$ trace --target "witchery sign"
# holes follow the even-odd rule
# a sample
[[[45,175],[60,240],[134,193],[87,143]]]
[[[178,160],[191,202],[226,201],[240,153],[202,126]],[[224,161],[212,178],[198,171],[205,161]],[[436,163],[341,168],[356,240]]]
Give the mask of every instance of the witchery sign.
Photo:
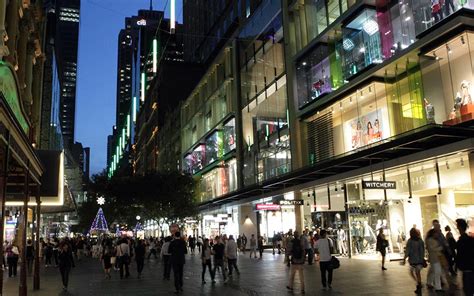
[[[396,182],[390,181],[363,181],[362,184],[362,188],[365,189],[396,189]]]

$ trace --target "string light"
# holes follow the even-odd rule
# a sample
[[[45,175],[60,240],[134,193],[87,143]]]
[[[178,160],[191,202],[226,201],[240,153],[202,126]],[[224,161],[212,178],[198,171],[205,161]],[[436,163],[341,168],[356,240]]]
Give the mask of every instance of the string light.
[[[91,227],[89,231],[89,233],[93,231],[108,231],[108,225],[105,218],[102,208],[99,208],[99,209],[96,216],[93,221]]]

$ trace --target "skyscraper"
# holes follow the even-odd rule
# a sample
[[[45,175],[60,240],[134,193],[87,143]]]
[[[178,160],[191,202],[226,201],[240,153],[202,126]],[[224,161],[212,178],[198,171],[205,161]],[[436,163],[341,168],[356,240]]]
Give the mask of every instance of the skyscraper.
[[[80,13],[80,0],[56,0],[55,6],[56,14],[56,36],[55,40],[56,58],[58,63],[60,86],[61,90],[60,95],[60,116],[61,128],[66,146],[70,147],[74,141],[76,96],[78,44]]]

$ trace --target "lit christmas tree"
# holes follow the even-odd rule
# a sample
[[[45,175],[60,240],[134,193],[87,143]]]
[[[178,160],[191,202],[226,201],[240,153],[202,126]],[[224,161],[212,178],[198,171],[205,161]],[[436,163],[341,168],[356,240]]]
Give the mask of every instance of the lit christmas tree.
[[[105,218],[102,208],[99,208],[97,214],[92,223],[89,233],[96,232],[108,232],[108,225]]]

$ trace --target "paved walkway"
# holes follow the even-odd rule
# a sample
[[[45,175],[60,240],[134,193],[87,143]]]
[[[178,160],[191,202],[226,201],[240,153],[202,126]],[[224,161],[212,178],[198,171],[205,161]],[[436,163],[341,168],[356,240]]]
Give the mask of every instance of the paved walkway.
[[[136,278],[136,264],[131,265],[132,277],[120,281],[118,272],[113,272],[112,279],[108,280],[104,279],[100,263],[97,259],[88,258],[77,263],[71,274],[69,291],[63,293],[59,271],[53,267],[42,270],[41,291],[32,291],[32,277],[29,278],[29,295],[51,296],[56,295],[98,295],[102,296],[111,295],[170,295],[174,292],[173,281],[162,281],[162,263],[152,259],[145,263],[144,274],[141,279]],[[216,285],[211,285],[209,279],[207,284],[201,286],[201,267],[199,255],[192,256],[188,255],[185,267],[185,279],[183,295],[210,295],[231,296],[250,295],[254,296],[275,295],[292,295],[286,289],[288,273],[288,268],[283,263],[283,255],[274,255],[265,252],[263,260],[251,259],[244,255],[240,256],[238,264],[241,271],[240,277],[236,275],[225,285],[218,274]],[[388,271],[382,272],[379,262],[371,260],[347,259],[341,259],[341,268],[335,271],[332,291],[325,291],[321,290],[320,275],[318,265],[305,265],[305,275],[306,295],[414,295],[415,284],[409,276],[407,271],[408,267],[399,265],[398,262],[391,262],[387,264]],[[4,295],[18,295],[18,278],[4,278],[5,284]],[[299,285],[295,284],[295,295],[299,295]],[[430,292],[425,290],[423,295],[436,295]],[[422,274],[425,282],[427,270],[425,269]],[[461,295],[459,292],[453,295]]]

